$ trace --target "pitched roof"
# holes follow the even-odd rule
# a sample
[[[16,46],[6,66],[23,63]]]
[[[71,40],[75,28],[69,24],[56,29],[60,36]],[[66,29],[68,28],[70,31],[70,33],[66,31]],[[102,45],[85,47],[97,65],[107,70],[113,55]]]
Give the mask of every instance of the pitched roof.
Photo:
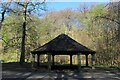
[[[69,37],[69,36],[65,34],[62,34],[58,36],[52,40],[42,46],[38,48],[31,52],[37,54],[41,52],[57,52],[55,51],[60,52],[76,52],[87,53],[85,54],[90,53],[95,53],[95,52],[85,46],[84,46],[73,39]]]

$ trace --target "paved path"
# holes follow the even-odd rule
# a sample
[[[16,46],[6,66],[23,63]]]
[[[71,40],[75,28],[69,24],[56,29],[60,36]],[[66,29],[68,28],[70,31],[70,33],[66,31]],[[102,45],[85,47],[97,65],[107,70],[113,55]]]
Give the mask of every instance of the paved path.
[[[58,71],[54,71],[49,73],[45,72],[40,73],[39,71],[33,72],[20,72],[16,71],[18,72],[14,71],[3,71],[2,77],[4,78],[1,80],[47,80],[45,79],[52,80],[59,80],[57,79],[62,80],[60,79],[65,80],[80,80],[78,79],[83,80],[89,80],[87,79],[92,80],[120,80],[120,72],[116,72],[116,73],[109,71],[101,71],[93,72],[95,71],[91,72],[78,72],[80,73],[76,72],[70,72]]]
[[[8,64],[3,64],[2,67],[2,80],[62,80],[60,79],[65,80],[120,80],[120,70],[118,69],[101,69],[97,68],[93,70],[91,69],[81,69],[81,71],[80,72],[68,70],[52,70],[49,74],[46,69],[47,68],[41,68],[37,69],[37,71],[30,68],[30,65],[27,64],[25,67],[23,67],[17,63],[6,63]]]

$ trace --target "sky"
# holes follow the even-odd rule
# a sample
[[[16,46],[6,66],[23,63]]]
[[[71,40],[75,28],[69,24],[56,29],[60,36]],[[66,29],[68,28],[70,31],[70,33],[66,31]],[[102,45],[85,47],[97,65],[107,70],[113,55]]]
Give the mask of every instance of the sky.
[[[105,2],[114,1],[115,2],[120,0],[45,0],[48,2]],[[43,1],[41,0],[40,0],[38,1]]]
[[[61,10],[67,8],[73,8],[73,9],[77,8],[81,6],[90,6],[96,4],[104,4],[109,2],[47,2],[46,5],[47,6],[49,10]]]

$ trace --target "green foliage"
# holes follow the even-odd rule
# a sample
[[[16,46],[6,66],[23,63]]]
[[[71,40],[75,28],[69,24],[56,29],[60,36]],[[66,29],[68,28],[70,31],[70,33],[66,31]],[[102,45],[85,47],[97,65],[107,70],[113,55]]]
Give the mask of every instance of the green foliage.
[[[98,4],[97,6],[96,4],[94,8],[90,10],[90,13],[92,13],[92,16],[98,16],[104,14],[106,12],[104,11],[105,5],[103,4]]]
[[[96,7],[91,10],[87,13],[85,14],[90,14],[85,16],[89,19],[84,19],[86,20],[82,23],[87,25],[85,25],[86,29],[86,30],[88,34],[92,39],[95,43],[95,46],[94,46],[97,53],[96,54],[96,63],[105,65],[110,66],[115,65],[113,66],[118,66],[119,61],[117,57],[119,56],[119,52],[116,51],[119,51],[119,48],[117,48],[118,46],[116,45],[120,43],[117,42],[117,39],[115,38],[117,30],[115,29],[117,28],[116,24],[117,26],[116,22],[109,20],[105,18],[100,18],[101,17],[105,16],[109,14],[105,8],[103,8],[103,5],[97,5]],[[111,18],[114,16],[106,16]],[[99,19],[98,17],[99,16]]]
[[[14,55],[12,56],[16,59],[12,59],[15,60],[20,58],[16,58],[16,56],[14,56],[15,54],[20,56],[21,45],[22,31],[21,33],[22,28],[22,24],[23,22],[22,17],[18,16],[8,16],[4,22],[3,25],[4,23],[2,30],[3,47],[4,48],[3,52],[4,56],[5,56],[7,57],[3,57],[4,60],[4,58],[8,59],[10,58],[6,58],[9,57],[10,55]],[[27,27],[26,32],[27,30],[26,37],[27,35],[26,40],[26,58],[28,58],[29,60],[30,55],[30,51],[37,47],[37,45],[38,45],[40,44],[36,41],[39,39],[38,32],[37,26],[38,28],[39,26],[37,24],[39,20],[39,19],[33,16],[34,17],[30,16],[34,19],[32,19],[33,21],[28,24]],[[7,53],[9,55],[7,56],[6,55]],[[20,60],[16,60],[18,61]]]

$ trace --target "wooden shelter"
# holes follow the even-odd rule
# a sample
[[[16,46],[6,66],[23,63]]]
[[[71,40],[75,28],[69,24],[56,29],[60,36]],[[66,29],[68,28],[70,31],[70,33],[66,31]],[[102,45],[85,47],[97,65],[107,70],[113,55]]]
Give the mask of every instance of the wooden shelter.
[[[67,35],[66,34],[62,34],[58,36],[52,40],[42,46],[41,46],[30,53],[32,53],[34,55],[38,54],[37,55],[37,62],[39,67],[39,58],[41,57],[38,57],[42,54],[47,54],[48,56],[48,64],[50,70],[52,64],[53,66],[54,64],[54,56],[57,55],[69,55],[70,57],[70,66],[72,66],[72,57],[73,55],[77,55],[78,61],[78,69],[82,68],[81,67],[81,64],[80,55],[83,54],[86,56],[86,66],[88,66],[88,55],[91,54],[92,56],[91,61],[92,61],[91,63],[94,68],[94,62],[95,64],[94,59],[95,51],[92,50],[84,46],[71,38]]]

